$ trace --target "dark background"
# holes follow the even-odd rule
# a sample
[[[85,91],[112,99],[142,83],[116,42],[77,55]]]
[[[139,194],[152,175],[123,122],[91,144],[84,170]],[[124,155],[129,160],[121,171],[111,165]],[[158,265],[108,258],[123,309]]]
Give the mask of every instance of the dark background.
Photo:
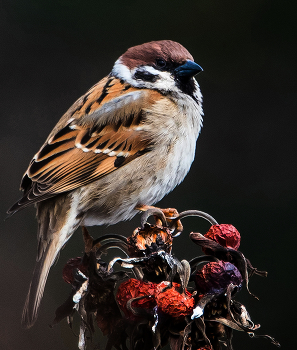
[[[257,301],[242,291],[237,298],[245,303],[254,321],[263,325],[258,333],[270,334],[281,342],[284,349],[295,348],[296,277],[295,268],[296,220],[296,151],[295,144],[297,87],[296,82],[296,2],[269,0],[229,1],[222,0],[188,1],[89,1],[69,0],[61,1],[19,0],[0,2],[0,19],[1,127],[0,131],[1,167],[1,212],[4,220],[6,209],[19,198],[18,186],[22,175],[28,164],[60,117],[76,99],[111,70],[113,63],[128,47],[151,40],[170,39],[182,43],[205,70],[197,76],[204,96],[204,127],[198,141],[196,159],[186,180],[160,203],[161,207],[175,207],[179,210],[198,209],[208,212],[222,223],[231,223],[237,227],[242,236],[241,250],[258,269],[269,271],[268,278],[253,277],[249,287],[261,300]],[[22,330],[20,324],[21,314],[33,269],[36,250],[36,226],[34,208],[29,208],[2,223],[0,260],[1,286],[0,348],[5,350],[44,349],[75,349],[77,340],[64,321],[53,329],[48,328],[54,317],[54,311],[68,296],[71,288],[61,279],[61,270],[68,258],[81,255],[83,247],[80,233],[76,233],[62,253],[56,266],[52,268],[46,288],[38,320],[31,330]],[[192,230],[205,233],[209,225],[201,219],[184,219],[185,232],[178,240],[174,252],[180,259],[193,257],[200,254],[200,249],[190,242],[188,235]],[[273,345],[262,339],[250,339],[245,333],[235,332],[234,349],[274,349]],[[107,228],[98,227],[90,230],[95,237],[108,232],[129,234],[140,224],[138,215],[131,222]]]

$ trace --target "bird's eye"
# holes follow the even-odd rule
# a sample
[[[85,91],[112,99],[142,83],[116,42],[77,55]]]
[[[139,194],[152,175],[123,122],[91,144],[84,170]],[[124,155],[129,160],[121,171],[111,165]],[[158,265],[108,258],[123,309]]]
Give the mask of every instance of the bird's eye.
[[[166,61],[164,59],[160,58],[159,58],[157,59],[156,60],[156,65],[160,68],[165,68],[166,66]]]

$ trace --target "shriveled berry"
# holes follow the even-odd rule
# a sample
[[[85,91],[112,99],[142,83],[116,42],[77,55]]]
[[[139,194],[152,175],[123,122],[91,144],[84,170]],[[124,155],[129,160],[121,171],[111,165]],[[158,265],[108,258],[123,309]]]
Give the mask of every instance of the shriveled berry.
[[[220,261],[216,262],[210,262],[205,265],[202,269],[197,272],[195,278],[195,282],[197,287],[198,293],[219,294],[225,291],[229,284],[232,283],[235,285],[240,286],[243,280],[241,275],[239,271],[236,266],[229,262]]]
[[[116,298],[119,305],[122,310],[128,318],[134,314],[129,310],[127,308],[127,302],[132,299],[143,296],[148,296],[142,299],[134,301],[132,304],[133,307],[141,308],[145,308],[149,309],[154,307],[156,304],[155,298],[154,298],[156,286],[158,286],[154,283],[148,282],[147,283],[136,279],[131,278],[120,285],[117,292]]]
[[[209,230],[204,236],[205,237],[214,241],[227,248],[232,248],[236,250],[239,248],[240,244],[240,238],[241,240],[240,234],[236,228],[233,225],[229,224],[218,224],[216,225],[212,225]]]
[[[170,282],[161,282],[156,289],[156,296],[155,296],[158,308],[163,312],[175,318],[179,318],[184,317],[188,315],[192,312],[195,303],[194,299],[188,291],[185,291],[185,293],[179,293],[177,289],[181,286],[177,283],[173,283],[171,288],[164,290],[164,288],[168,286]]]

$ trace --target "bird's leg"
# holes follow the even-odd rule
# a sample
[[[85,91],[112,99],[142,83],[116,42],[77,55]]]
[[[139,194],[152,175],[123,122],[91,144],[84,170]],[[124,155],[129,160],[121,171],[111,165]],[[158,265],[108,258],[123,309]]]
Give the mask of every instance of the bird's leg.
[[[169,227],[172,220],[169,218],[175,218],[179,216],[179,215],[178,211],[174,208],[170,208],[162,209],[157,207],[146,205],[140,205],[142,206],[138,206],[134,209],[139,210],[144,212],[150,209],[157,209],[161,210],[164,214],[169,225]],[[175,223],[175,230],[178,232],[182,232],[183,230],[183,226],[180,220],[177,220]],[[156,223],[156,225],[162,226],[161,220],[159,218],[155,217]]]

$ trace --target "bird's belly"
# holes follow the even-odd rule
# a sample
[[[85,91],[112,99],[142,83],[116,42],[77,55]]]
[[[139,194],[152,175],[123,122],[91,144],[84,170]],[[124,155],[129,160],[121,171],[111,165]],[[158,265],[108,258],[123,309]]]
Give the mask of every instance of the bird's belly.
[[[166,146],[162,149],[159,148],[157,153],[150,152],[132,161],[134,166],[120,168],[99,180],[84,187],[79,189],[81,197],[80,215],[83,219],[82,224],[86,226],[109,224],[114,224],[118,222],[131,219],[137,213],[136,206],[143,205],[152,205],[159,201],[183,180],[189,170],[194,158],[196,140],[189,140],[181,144],[176,143],[170,150]],[[160,157],[160,152],[164,153],[164,157]]]

